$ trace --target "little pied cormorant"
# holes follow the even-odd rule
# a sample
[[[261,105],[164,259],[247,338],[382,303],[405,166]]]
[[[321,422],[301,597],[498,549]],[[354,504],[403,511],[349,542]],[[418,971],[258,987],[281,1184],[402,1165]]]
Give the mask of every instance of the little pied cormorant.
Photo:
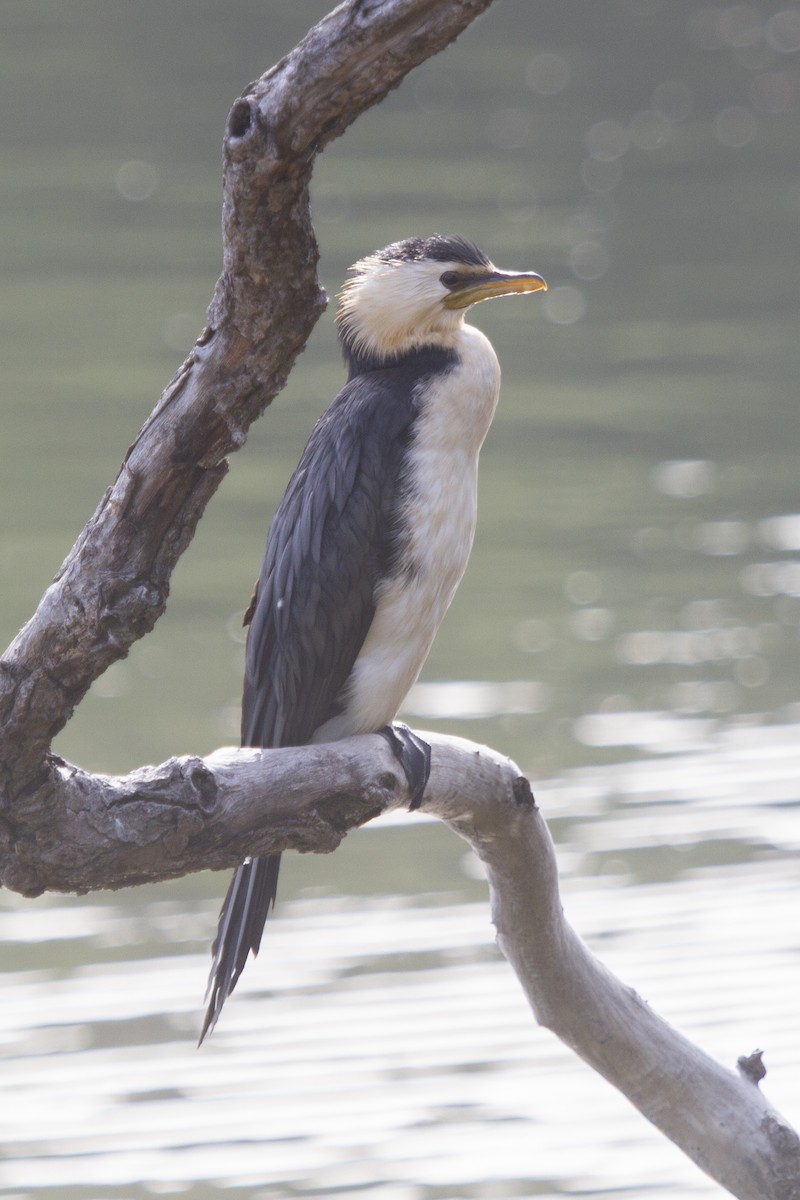
[[[479,248],[463,237],[436,235],[397,242],[357,262],[341,293],[337,321],[349,379],[315,427],[271,525],[261,572],[246,620],[249,624],[242,715],[242,746],[279,747],[331,741],[357,734],[385,731],[408,777],[415,807],[428,779],[429,747],[403,726],[391,726],[425,659],[466,566],[476,525],[478,456],[496,408],[500,381],[499,362],[487,337],[463,320],[468,307],[485,299],[547,288],[538,273],[499,271]],[[234,874],[220,914],[201,1040],[213,1028],[251,953],[257,954],[268,910],[275,902],[280,856],[248,858]]]

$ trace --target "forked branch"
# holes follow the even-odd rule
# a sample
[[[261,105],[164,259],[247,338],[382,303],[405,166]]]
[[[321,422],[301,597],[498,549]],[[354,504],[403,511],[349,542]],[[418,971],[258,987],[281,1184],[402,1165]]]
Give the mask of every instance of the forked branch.
[[[231,108],[224,141],[223,269],[208,311],[208,325],[128,451],[118,477],[103,498],[34,614],[0,661],[0,795],[5,803],[0,838],[13,848],[16,801],[38,790],[52,771],[48,748],[92,683],[152,627],[165,608],[172,569],[192,538],[198,521],[227,470],[226,456],[243,445],[250,426],[281,389],[327,301],[317,279],[318,251],[310,220],[308,187],[316,156],[364,111],[381,100],[415,66],[447,46],[492,0],[348,0],[314,27],[291,53],[249,87]]]
[[[117,779],[91,776],[49,755],[51,743],[96,678],[150,629],[165,608],[171,572],[227,469],[226,456],[242,445],[252,424],[282,387],[326,302],[316,276],[317,250],[309,217],[308,186],[316,154],[417,65],[452,41],[492,0],[348,0],[315,27],[294,51],[247,89],[231,108],[225,137],[224,264],[201,336],[128,451],[121,469],[34,614],[0,662],[0,877],[6,886],[30,895],[48,889],[87,891],[236,865],[243,856],[285,849],[332,851],[348,830],[407,800],[404,781],[382,737],[364,737],[329,746],[275,751],[222,751],[205,759],[179,759]],[[740,1200],[800,1200],[800,1144],[794,1131],[768,1107],[753,1077],[725,1070],[669,1027],[589,953],[562,915],[552,843],[520,771],[491,751],[452,739],[431,738],[435,754],[424,808],[468,839],[487,867],[499,942],[519,977],[538,1019],[630,1098],[642,1113]]]

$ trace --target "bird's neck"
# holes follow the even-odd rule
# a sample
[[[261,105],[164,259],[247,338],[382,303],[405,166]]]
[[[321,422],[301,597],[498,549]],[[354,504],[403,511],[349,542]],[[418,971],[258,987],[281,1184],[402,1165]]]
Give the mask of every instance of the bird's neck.
[[[451,345],[446,346],[435,342],[421,345],[394,353],[385,354],[364,350],[358,350],[342,336],[341,343],[349,380],[376,371],[391,369],[423,375],[428,375],[450,369],[457,362],[457,350]]]

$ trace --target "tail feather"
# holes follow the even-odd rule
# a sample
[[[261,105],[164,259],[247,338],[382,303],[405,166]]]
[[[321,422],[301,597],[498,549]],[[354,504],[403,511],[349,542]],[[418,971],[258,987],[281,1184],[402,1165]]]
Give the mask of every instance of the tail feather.
[[[280,854],[262,858],[248,858],[235,871],[220,912],[217,936],[212,947],[213,959],[206,996],[208,1004],[198,1045],[202,1043],[206,1034],[213,1030],[228,996],[232,993],[251,951],[255,956],[259,950],[266,918],[276,899],[280,859]]]

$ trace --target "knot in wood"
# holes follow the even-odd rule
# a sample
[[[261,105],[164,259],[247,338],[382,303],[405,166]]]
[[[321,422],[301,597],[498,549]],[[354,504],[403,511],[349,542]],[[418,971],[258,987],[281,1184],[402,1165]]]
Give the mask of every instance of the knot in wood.
[[[524,776],[520,775],[515,778],[512,785],[512,793],[515,806],[520,809],[532,811],[536,809],[536,804],[529,780]]]
[[[240,140],[248,135],[256,122],[251,101],[245,97],[239,97],[235,102],[230,111],[227,124],[228,139]]]

